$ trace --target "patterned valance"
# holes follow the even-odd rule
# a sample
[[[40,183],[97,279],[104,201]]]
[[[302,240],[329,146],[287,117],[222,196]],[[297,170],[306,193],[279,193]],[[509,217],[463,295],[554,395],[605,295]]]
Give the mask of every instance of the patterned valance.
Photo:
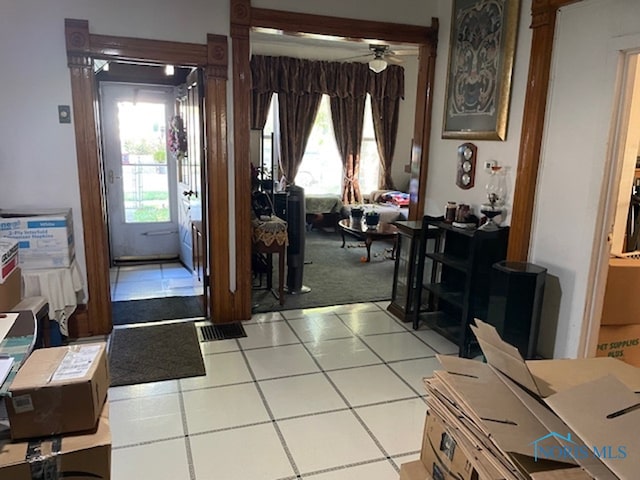
[[[366,63],[348,63],[308,60],[289,57],[279,57],[254,55],[251,60],[252,82],[252,88],[255,93],[296,93],[302,95],[308,93],[318,93],[340,98],[363,97],[368,93],[375,98],[404,98],[404,69],[396,65],[389,65],[384,71],[377,73],[371,71]]]

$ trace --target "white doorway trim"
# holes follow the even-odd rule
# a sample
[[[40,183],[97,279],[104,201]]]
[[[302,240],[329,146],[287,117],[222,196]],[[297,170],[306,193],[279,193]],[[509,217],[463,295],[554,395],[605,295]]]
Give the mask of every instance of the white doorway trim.
[[[640,54],[640,35],[636,34],[612,39],[609,45],[610,55],[606,66],[616,69],[616,85],[614,95],[614,105],[599,205],[596,216],[603,220],[596,224],[586,295],[580,342],[578,346],[578,358],[594,357],[596,352],[610,256],[614,238],[620,232],[614,232],[614,224],[617,224],[616,230],[621,229],[624,236],[624,227],[629,206],[632,178],[628,183],[629,188],[621,188],[626,173],[628,178],[629,170],[624,168],[631,160],[635,163],[640,141],[640,68],[638,68],[638,58]]]

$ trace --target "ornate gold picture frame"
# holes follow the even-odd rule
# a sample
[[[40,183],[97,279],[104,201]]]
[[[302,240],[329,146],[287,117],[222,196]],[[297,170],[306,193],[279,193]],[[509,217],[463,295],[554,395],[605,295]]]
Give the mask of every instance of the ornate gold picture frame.
[[[512,75],[519,16],[520,0],[454,0],[450,44],[445,107],[442,138],[489,140],[498,140],[505,141],[506,137]]]

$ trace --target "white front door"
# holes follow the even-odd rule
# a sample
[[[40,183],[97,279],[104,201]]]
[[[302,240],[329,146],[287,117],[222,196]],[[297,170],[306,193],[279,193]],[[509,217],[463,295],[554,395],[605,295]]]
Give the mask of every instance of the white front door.
[[[173,87],[160,86],[104,83],[100,87],[102,113],[104,161],[111,257],[113,261],[177,258],[180,250],[179,244],[176,190],[176,164],[170,160],[167,150],[167,128],[174,109]]]

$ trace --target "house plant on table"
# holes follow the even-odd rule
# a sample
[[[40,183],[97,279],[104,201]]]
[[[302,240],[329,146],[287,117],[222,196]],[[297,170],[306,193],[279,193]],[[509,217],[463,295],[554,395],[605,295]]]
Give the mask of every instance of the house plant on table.
[[[371,210],[368,210],[365,214],[365,222],[368,228],[375,228],[378,224],[380,220],[380,213],[373,209]]]

